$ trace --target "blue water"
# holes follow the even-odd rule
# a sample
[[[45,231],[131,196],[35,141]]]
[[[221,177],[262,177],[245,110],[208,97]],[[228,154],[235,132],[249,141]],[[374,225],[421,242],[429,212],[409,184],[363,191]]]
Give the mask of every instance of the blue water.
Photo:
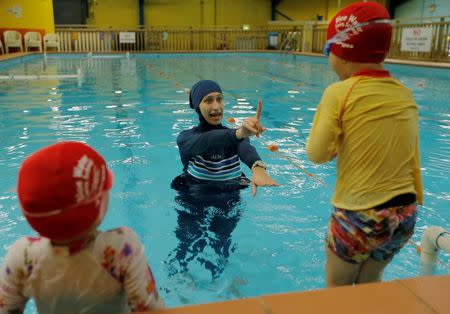
[[[0,80],[0,256],[4,256],[7,249],[17,237],[33,233],[20,214],[15,188],[18,168],[24,157],[41,147],[61,140],[74,140],[86,142],[102,153],[116,177],[109,212],[101,227],[105,229],[125,225],[135,229],[146,248],[146,254],[164,299],[169,306],[202,303],[281,292],[324,288],[324,239],[329,215],[332,190],[265,148],[275,142],[283,153],[332,187],[335,179],[335,164],[313,165],[305,156],[305,143],[317,104],[325,87],[338,79],[323,58],[276,54],[193,54],[180,54],[102,55],[34,55],[0,63],[0,75],[15,74],[74,74],[81,67],[82,79],[40,80]],[[188,106],[186,91],[196,80],[208,78],[218,81],[224,87],[226,106],[225,120],[231,116],[238,121],[254,113],[258,97],[264,102],[262,122],[268,129],[263,138],[252,141],[269,168],[270,173],[282,186],[275,188],[260,188],[256,197],[252,197],[249,189],[243,191],[230,202],[198,212],[190,212],[170,187],[171,180],[182,171],[175,138],[179,132],[196,124],[199,118]],[[425,206],[421,207],[414,241],[419,241],[425,227],[436,224],[450,230],[450,107],[449,70],[398,65],[386,65],[393,74],[412,90],[420,108],[420,135],[423,177],[425,190]],[[385,280],[419,276],[419,258],[413,245],[407,245],[388,267],[384,275]],[[449,267],[439,266],[436,274],[450,274]],[[441,253],[440,259],[448,264],[449,256]]]

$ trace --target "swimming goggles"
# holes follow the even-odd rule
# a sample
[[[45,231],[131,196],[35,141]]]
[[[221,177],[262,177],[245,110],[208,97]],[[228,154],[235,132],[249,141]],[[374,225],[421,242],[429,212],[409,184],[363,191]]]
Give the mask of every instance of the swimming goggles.
[[[331,45],[334,43],[343,43],[351,37],[352,37],[352,34],[348,34],[356,29],[372,24],[391,24],[391,20],[387,19],[376,19],[378,20],[373,20],[365,22],[360,23],[349,27],[335,34],[331,39],[326,42],[323,52],[328,58],[331,49]]]

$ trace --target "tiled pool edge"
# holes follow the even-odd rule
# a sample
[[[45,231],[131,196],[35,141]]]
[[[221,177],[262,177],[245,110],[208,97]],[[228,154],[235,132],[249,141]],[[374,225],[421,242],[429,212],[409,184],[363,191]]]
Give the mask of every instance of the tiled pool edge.
[[[395,64],[399,64],[417,66],[433,67],[442,68],[449,68],[450,70],[450,63],[443,62],[439,62],[419,61],[413,60],[393,59],[387,58],[384,63]],[[294,52],[287,52],[288,54],[301,55],[319,57],[325,58],[324,54],[318,53],[314,53]]]
[[[4,54],[0,55],[0,62],[3,61],[5,61],[13,59],[18,58],[29,55],[34,54],[33,52],[18,52],[16,53]]]
[[[450,313],[450,300],[448,296],[450,292],[450,275],[444,276],[435,276],[396,280],[388,282],[376,283],[325,289],[311,291],[269,295],[259,297],[206,304],[181,307],[149,312],[135,312],[142,314],[146,313],[161,314],[231,314],[242,314],[253,313],[257,314],[318,313],[348,314],[403,313],[413,314],[428,313]]]

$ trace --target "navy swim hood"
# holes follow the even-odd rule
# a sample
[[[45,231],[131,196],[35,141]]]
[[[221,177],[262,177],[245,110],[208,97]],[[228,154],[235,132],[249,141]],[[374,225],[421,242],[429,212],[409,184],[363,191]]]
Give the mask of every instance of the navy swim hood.
[[[204,97],[209,94],[213,92],[217,92],[222,93],[222,89],[221,88],[215,81],[209,80],[201,80],[194,84],[190,91],[189,98],[189,104],[192,109],[195,109],[200,115],[199,105]]]

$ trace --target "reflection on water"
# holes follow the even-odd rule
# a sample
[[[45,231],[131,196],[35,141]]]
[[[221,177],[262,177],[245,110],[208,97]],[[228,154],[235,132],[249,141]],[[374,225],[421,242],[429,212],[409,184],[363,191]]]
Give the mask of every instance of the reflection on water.
[[[184,190],[179,192],[175,199],[177,206],[176,210],[177,216],[177,226],[175,230],[175,234],[179,242],[177,246],[170,254],[166,262],[168,266],[170,276],[180,273],[189,271],[189,264],[197,263],[210,272],[213,279],[218,278],[222,273],[227,263],[229,256],[236,249],[236,245],[232,242],[231,234],[235,228],[241,216],[241,202],[239,190],[230,191],[226,192],[210,191],[210,193],[193,193]]]

